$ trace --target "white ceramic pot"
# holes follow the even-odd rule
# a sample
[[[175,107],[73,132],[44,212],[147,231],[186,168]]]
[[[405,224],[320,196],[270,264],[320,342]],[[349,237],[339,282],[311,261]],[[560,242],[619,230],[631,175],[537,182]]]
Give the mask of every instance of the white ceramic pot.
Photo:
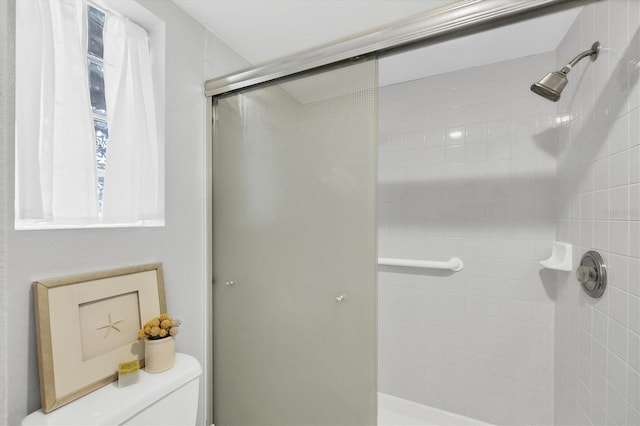
[[[166,337],[166,338],[154,340],[145,339],[145,371],[148,373],[159,373],[170,369],[175,364],[175,341],[173,337]]]

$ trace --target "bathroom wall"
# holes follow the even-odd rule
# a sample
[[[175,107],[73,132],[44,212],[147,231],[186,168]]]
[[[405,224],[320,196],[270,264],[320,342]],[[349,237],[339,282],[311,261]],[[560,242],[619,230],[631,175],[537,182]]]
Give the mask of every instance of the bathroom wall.
[[[529,85],[556,64],[554,52],[478,67],[382,88],[380,92],[379,216],[379,255],[385,257],[443,260],[456,255],[466,263],[463,272],[452,273],[379,267],[379,391],[497,424],[551,424],[553,420],[553,345],[554,299],[558,293],[554,274],[542,270],[537,261],[549,257],[551,242],[555,237],[555,105],[529,93]]]
[[[8,212],[7,205],[9,199],[8,188],[9,173],[4,165],[8,163],[7,140],[13,139],[13,103],[8,101],[13,98],[7,94],[12,93],[14,85],[13,53],[14,47],[12,31],[14,25],[10,23],[10,18],[13,14],[11,2],[0,2],[0,164],[4,166],[0,167],[0,424],[8,424],[8,389],[6,385],[8,378],[7,358],[8,346],[7,334],[8,324],[6,290],[6,255],[7,251],[6,242],[7,216]]]
[[[13,127],[14,25],[15,1],[0,1],[0,124],[0,221],[2,237],[0,246],[0,424],[18,424],[24,416],[40,407],[37,357],[31,282],[39,279],[154,262],[163,262],[168,309],[183,321],[182,333],[177,337],[177,350],[196,356],[204,366],[206,348],[205,321],[205,267],[207,263],[205,234],[205,99],[203,95],[203,81],[214,72],[240,64],[242,60],[170,1],[142,0],[138,2],[166,22],[166,227],[156,228],[26,231],[13,231]],[[198,422],[204,424],[204,392],[201,392]]]
[[[559,275],[558,287],[561,291],[555,308],[555,424],[585,424],[640,425],[640,108],[639,68],[640,56],[640,1],[615,0],[599,2],[586,7],[557,49],[555,70],[579,52],[588,49],[596,39],[602,43],[601,54],[595,62],[583,61],[570,74],[569,83],[558,105],[558,116],[563,124],[558,130],[560,155],[558,161],[558,201],[557,238],[574,244],[574,263],[588,250],[598,250],[608,263],[609,285],[601,299],[593,299],[586,295],[572,274]]]

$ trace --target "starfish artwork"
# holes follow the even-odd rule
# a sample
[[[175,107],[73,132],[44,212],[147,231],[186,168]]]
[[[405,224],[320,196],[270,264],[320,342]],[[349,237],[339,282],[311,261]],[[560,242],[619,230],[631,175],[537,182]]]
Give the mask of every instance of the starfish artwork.
[[[115,326],[125,321],[121,319],[112,323],[111,314],[108,314],[108,323],[105,325],[96,329],[97,330],[101,330],[106,329],[106,332],[104,338],[106,339],[109,335],[109,334],[112,328],[113,329],[120,333],[120,329]]]

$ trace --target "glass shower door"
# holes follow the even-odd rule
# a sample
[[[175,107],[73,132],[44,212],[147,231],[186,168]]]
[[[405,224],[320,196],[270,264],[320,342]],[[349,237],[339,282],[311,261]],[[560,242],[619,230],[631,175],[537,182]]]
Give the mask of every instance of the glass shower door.
[[[214,146],[214,419],[215,425],[371,425],[376,423],[376,277],[377,61],[363,61],[351,65],[248,90],[215,99]]]

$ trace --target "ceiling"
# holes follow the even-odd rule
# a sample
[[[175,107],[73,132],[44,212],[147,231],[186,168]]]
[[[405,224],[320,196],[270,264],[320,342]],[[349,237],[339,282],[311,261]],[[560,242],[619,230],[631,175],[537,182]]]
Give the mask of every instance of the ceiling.
[[[477,66],[485,65],[555,50],[579,14],[579,7],[549,15],[527,20],[434,44],[424,47],[384,57],[379,61],[379,85],[383,86]]]
[[[253,65],[262,63],[380,26],[446,4],[456,2],[452,0],[172,0],[179,6]]]
[[[380,27],[413,15],[455,2],[451,0],[172,0],[180,7],[253,65],[263,64],[295,53]],[[503,61],[509,59],[555,50],[579,13],[579,9],[572,9],[550,15],[427,46],[422,48],[387,56],[380,60],[379,77],[382,86],[465,68]]]

